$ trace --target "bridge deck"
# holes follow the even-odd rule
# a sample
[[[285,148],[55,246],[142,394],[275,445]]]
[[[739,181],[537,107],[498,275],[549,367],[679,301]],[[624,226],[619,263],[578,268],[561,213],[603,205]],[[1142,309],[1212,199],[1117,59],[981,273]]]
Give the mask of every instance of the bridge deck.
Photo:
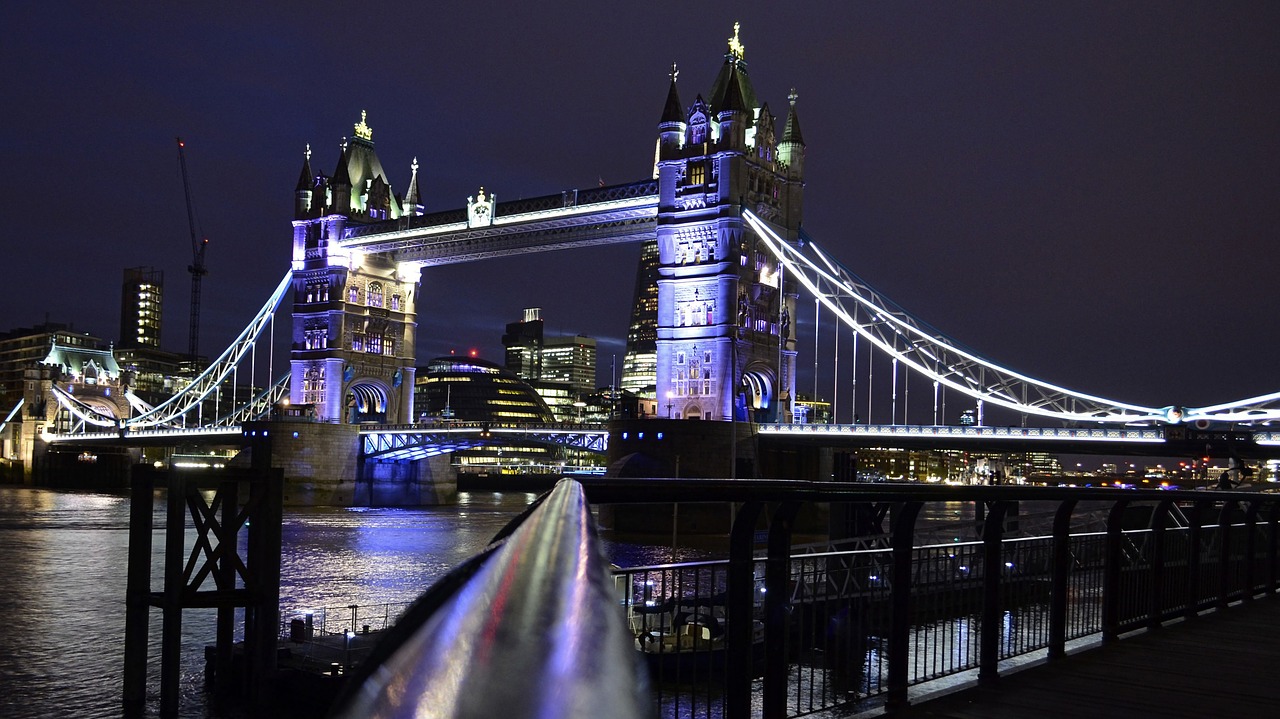
[[[1129,638],[1001,677],[993,689],[974,688],[915,704],[897,716],[913,718],[995,719],[1071,717],[1097,719],[1111,717],[1272,717],[1280,706],[1280,684],[1275,677],[1275,662],[1280,656],[1280,598],[1256,601],[1249,607],[1234,607]]]

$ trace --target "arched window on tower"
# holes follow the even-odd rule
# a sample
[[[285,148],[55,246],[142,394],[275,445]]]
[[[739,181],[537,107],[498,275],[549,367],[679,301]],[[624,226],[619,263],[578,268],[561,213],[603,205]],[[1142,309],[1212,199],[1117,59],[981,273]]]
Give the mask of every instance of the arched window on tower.
[[[368,286],[368,306],[380,308],[383,307],[383,285],[378,282],[370,282]]]

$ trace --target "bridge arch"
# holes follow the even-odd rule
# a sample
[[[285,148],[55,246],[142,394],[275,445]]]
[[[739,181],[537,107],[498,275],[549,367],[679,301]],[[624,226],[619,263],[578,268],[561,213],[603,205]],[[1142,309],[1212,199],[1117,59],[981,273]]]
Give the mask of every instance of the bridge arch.
[[[351,424],[358,424],[364,422],[372,422],[383,423],[387,422],[387,415],[389,388],[379,380],[371,378],[358,378],[349,384],[345,393],[346,421]]]
[[[755,421],[768,421],[772,419],[776,402],[776,376],[770,366],[760,362],[756,362],[748,365],[744,370],[739,382],[740,405],[746,413],[744,419]]]

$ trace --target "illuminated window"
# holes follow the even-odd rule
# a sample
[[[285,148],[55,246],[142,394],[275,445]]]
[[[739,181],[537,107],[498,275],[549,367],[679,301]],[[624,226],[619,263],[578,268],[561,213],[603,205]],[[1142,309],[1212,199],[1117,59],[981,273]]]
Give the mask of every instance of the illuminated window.
[[[397,294],[391,296],[391,300],[390,309],[394,311],[399,311],[401,308],[401,296]]]
[[[368,287],[368,305],[371,307],[383,307],[383,287],[381,283],[375,282],[371,282]]]
[[[326,328],[314,328],[305,330],[305,343],[306,349],[323,349],[327,348],[327,343],[328,333]]]
[[[359,294],[358,289],[355,285],[349,286],[348,295],[348,302],[353,303],[359,303]]]
[[[306,302],[323,302],[328,301],[328,287],[327,283],[308,283],[306,290]]]
[[[700,162],[690,162],[688,168],[687,185],[703,185],[706,181],[706,169],[704,164]]]
[[[312,367],[306,370],[303,381],[303,404],[317,404],[322,402],[325,389],[325,377],[323,368],[316,367]]]

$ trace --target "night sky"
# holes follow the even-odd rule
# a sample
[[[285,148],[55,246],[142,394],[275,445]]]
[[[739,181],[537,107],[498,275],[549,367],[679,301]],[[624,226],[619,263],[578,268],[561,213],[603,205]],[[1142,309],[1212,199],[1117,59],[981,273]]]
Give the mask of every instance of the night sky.
[[[1273,2],[1078,2],[854,3],[702,2],[406,3],[392,13],[376,3],[218,3],[211,8],[174,8],[179,3],[9,3],[0,42],[0,145],[5,281],[0,284],[0,330],[52,321],[115,340],[123,268],[150,264],[166,271],[165,347],[186,351],[190,245],[174,136],[184,137],[201,230],[210,239],[200,348],[213,356],[242,328],[279,280],[289,263],[293,193],[307,142],[316,169],[332,175],[342,139],[366,109],[377,150],[395,191],[403,192],[416,155],[428,212],[458,207],[482,185],[501,201],[648,177],[671,64],[677,61],[682,100],[708,93],[737,20],[756,92],[781,117],[793,86],[807,147],[805,228],[862,278],[928,323],[1007,367],[1082,391],[1138,404],[1203,406],[1280,390],[1275,292],[1280,255],[1280,4]],[[500,333],[525,307],[542,306],[549,333],[597,336],[605,378],[613,355],[620,371],[638,245],[540,255],[427,270],[419,308],[419,362],[456,348],[501,361]],[[800,331],[811,332],[812,311],[802,313]]]

